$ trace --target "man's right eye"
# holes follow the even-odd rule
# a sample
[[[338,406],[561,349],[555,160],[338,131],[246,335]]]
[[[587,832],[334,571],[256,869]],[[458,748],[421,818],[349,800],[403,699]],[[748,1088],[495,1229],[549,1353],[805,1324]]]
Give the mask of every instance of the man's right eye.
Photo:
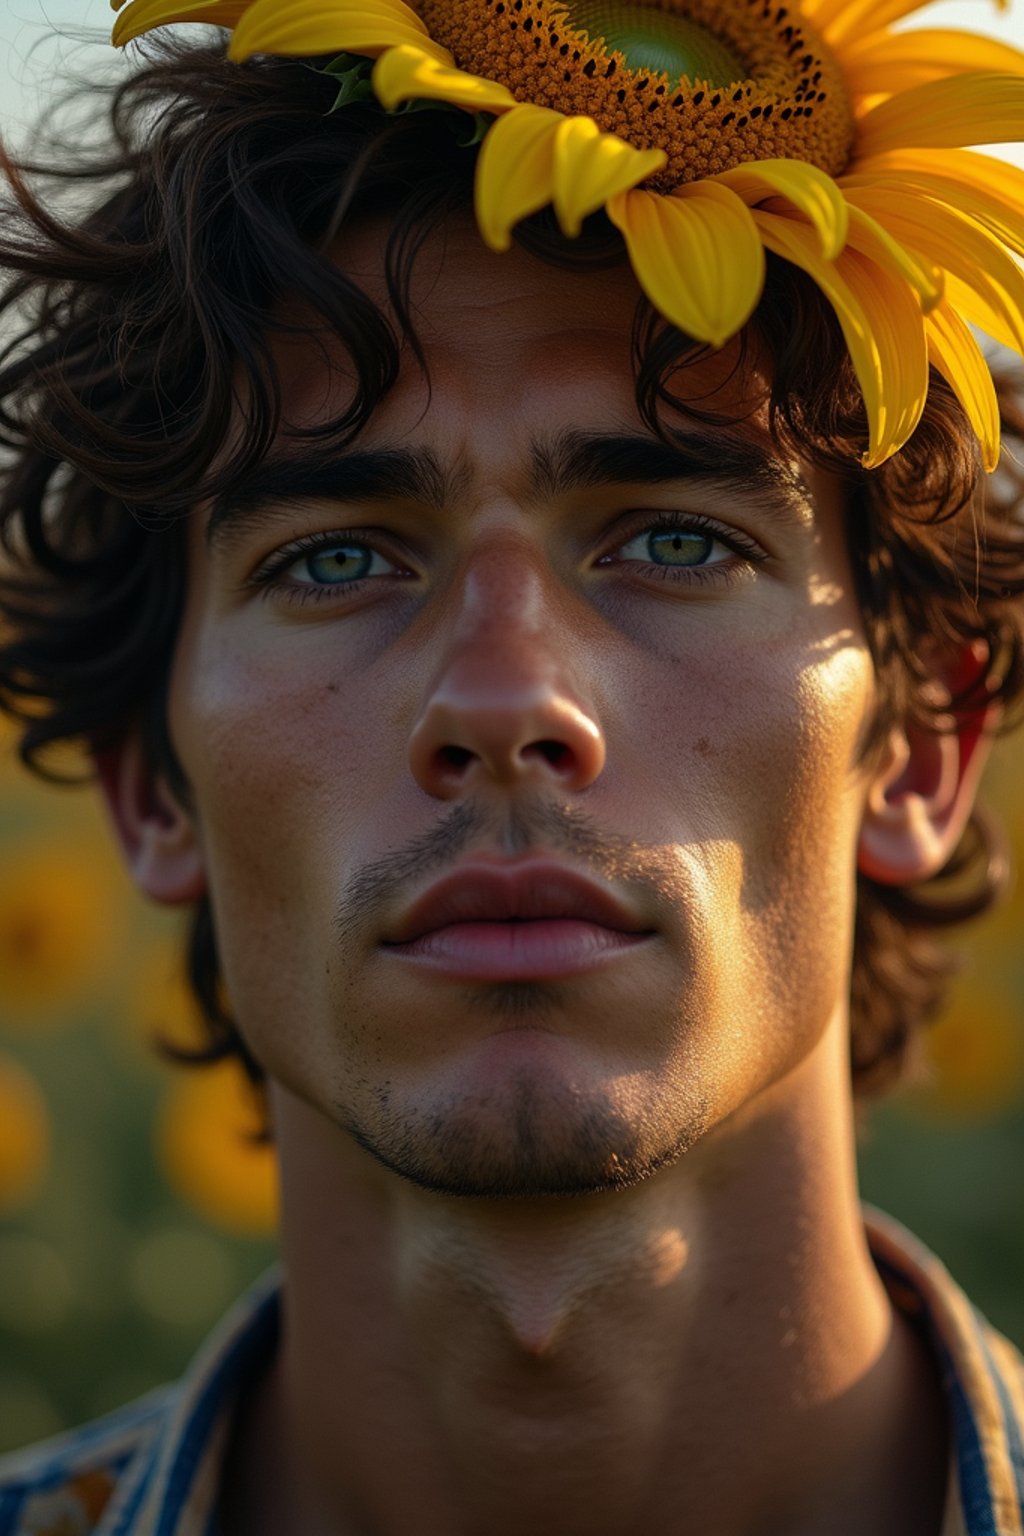
[[[371,578],[402,573],[396,563],[363,539],[347,535],[309,535],[279,550],[253,574],[250,582],[261,589],[263,595],[283,593],[292,600],[302,601],[349,596]]]

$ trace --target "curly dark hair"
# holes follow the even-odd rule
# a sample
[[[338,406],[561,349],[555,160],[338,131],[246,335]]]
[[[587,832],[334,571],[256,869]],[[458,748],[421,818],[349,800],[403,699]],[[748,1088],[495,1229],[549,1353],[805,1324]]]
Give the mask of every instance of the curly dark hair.
[[[396,380],[403,345],[425,366],[408,307],[409,285],[418,250],[429,233],[471,203],[475,152],[466,142],[467,117],[445,109],[386,114],[359,102],[331,114],[337,84],[306,61],[259,60],[229,65],[222,38],[210,45],[147,39],[134,74],[109,95],[104,143],[39,164],[3,159],[10,193],[0,223],[0,262],[9,275],[0,307],[9,339],[0,357],[0,438],[9,452],[0,494],[0,540],[7,559],[0,581],[0,706],[21,722],[21,759],[43,777],[60,778],[49,757],[54,744],[80,743],[94,763],[138,729],[149,764],[189,809],[191,791],[168,734],[166,688],[184,599],[186,515],[198,502],[223,491],[264,456],[283,416],[270,342],[275,332],[333,333],[350,353],[358,384],[344,415],[316,431],[347,442],[358,434]],[[775,366],[765,394],[777,446],[840,475],[846,492],[846,531],[881,698],[864,756],[879,751],[897,721],[942,731],[951,725],[927,686],[926,641],[937,638],[953,652],[981,639],[989,662],[949,708],[962,720],[998,700],[1008,729],[1024,696],[1024,537],[1021,478],[1008,451],[995,477],[982,475],[975,438],[948,386],[933,374],[927,410],[910,443],[877,470],[860,467],[868,430],[861,396],[833,310],[801,272],[770,257],[765,295],[747,331],[743,359],[767,351]],[[916,887],[893,887],[859,876],[851,993],[851,1074],[858,1099],[881,1091],[906,1073],[920,1025],[939,1011],[955,961],[934,935],[991,907],[1008,875],[997,826],[978,810],[945,870]],[[723,423],[680,395],[687,365],[702,350],[639,301],[633,331],[637,407],[650,431],[671,435],[673,415]],[[235,1024],[220,981],[214,910],[206,897],[190,913],[187,974],[208,1026],[208,1044],[192,1051],[156,1040],[163,1054],[194,1063],[237,1056],[255,1086],[264,1076]],[[343,227],[382,211],[390,220],[385,273],[395,324],[341,271],[328,252]],[[516,239],[537,258],[571,268],[624,262],[623,242],[602,214],[589,219],[579,240],[566,241],[547,215],[520,224]],[[1006,440],[1024,436],[1019,396],[1005,391]],[[93,188],[87,213],[64,211],[63,191]],[[229,423],[241,409],[244,426],[224,458]],[[297,299],[304,320],[282,320],[282,299]],[[246,378],[244,408],[235,381]]]

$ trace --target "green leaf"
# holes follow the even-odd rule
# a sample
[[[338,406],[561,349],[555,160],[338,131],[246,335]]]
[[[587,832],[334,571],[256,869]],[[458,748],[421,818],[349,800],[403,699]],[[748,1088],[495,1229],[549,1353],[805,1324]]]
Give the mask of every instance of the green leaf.
[[[375,99],[371,83],[371,76],[374,60],[365,56],[348,53],[341,53],[324,66],[311,66],[315,71],[332,77],[338,83],[338,93],[329,113],[351,104]]]
[[[495,121],[494,115],[478,112],[473,115],[473,125],[472,132],[467,136],[459,139],[460,147],[467,148],[473,147],[481,143],[486,133]]]
[[[492,114],[474,113],[472,117],[461,108],[445,101],[426,99],[421,100],[411,99],[393,110],[396,114],[431,110],[439,110],[451,115],[453,121],[460,120],[469,125],[464,133],[457,135],[457,142],[461,148],[470,148],[481,142],[487,130],[493,124],[494,118]]]
[[[354,103],[375,100],[371,79],[374,59],[349,53],[341,53],[324,66],[310,65],[314,72],[331,76],[338,84],[338,93],[329,113]],[[406,113],[427,110],[442,110],[464,121],[469,115],[460,108],[443,101],[412,99],[395,108],[395,113]],[[459,147],[470,148],[480,143],[494,119],[491,114],[473,113],[471,127],[465,135],[458,138]]]

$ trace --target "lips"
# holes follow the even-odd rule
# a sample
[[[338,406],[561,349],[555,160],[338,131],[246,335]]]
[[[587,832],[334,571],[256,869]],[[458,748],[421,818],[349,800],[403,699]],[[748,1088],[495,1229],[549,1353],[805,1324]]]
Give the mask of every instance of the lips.
[[[511,867],[466,866],[440,879],[411,905],[384,940],[389,945],[409,944],[433,932],[455,925],[488,923],[507,924],[567,920],[634,935],[651,933],[651,926],[619,898],[583,876],[551,862],[532,862]]]
[[[650,940],[655,932],[626,902],[588,878],[553,862],[534,859],[524,864],[470,863],[450,873],[416,899],[385,938],[381,949],[425,980],[431,977],[442,984],[560,981],[621,963]]]

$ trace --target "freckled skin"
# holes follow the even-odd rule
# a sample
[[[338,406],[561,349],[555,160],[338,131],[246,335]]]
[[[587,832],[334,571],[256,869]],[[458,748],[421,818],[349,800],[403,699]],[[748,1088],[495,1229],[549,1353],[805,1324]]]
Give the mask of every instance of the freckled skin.
[[[755,492],[665,485],[529,494],[531,433],[639,430],[628,351],[636,288],[628,271],[566,276],[517,252],[493,257],[466,223],[422,254],[413,297],[431,372],[430,397],[411,357],[360,446],[424,446],[458,471],[448,505],[292,505],[212,557],[195,518],[187,610],[171,680],[171,734],[196,796],[195,830],[229,993],[248,1044],[267,1071],[282,1174],[287,1333],[283,1356],[237,1432],[223,1508],[226,1535],[387,1536],[683,1536],[935,1536],[946,1449],[934,1381],[882,1292],[859,1228],[850,1121],[847,1011],[857,838],[870,781],[857,760],[876,694],[832,484],[811,474],[803,518],[774,527]],[[405,967],[381,944],[410,900],[462,858],[531,851],[588,871],[627,898],[653,936],[601,969],[551,982],[459,983]],[[266,558],[298,536],[375,528],[387,560],[351,600],[295,603],[244,585]],[[634,555],[647,512],[702,513],[764,552],[757,563],[716,545],[737,579],[688,585],[653,575]],[[342,356],[329,376],[307,346],[280,350],[290,419],[301,425],[339,408],[347,386]],[[380,232],[371,227],[338,257],[378,295]],[[728,358],[706,365],[709,388],[728,374]]]
[[[443,1159],[465,1156],[513,1176],[515,1105],[529,1101],[536,1155],[596,1117],[601,1142],[640,1168],[691,1142],[792,1066],[814,1044],[845,991],[855,835],[863,792],[854,760],[873,697],[872,671],[849,581],[837,510],[825,493],[811,528],[770,535],[752,495],[745,506],[715,490],[614,487],[545,503],[524,496],[530,433],[566,427],[639,430],[627,367],[631,286],[619,275],[580,280],[569,331],[551,321],[558,274],[521,258],[522,293],[508,306],[508,263],[495,262],[470,293],[445,272],[431,282],[427,343],[434,396],[411,367],[364,437],[367,445],[420,443],[469,471],[464,493],[443,515],[409,505],[353,517],[416,539],[418,579],[372,583],[353,601],[294,607],[237,593],[241,580],[274,546],[304,534],[346,525],[349,511],[323,504],[292,513],[207,568],[199,558],[172,690],[173,736],[195,787],[228,987],[254,1050],[273,1075],[392,1158],[444,1179]],[[439,847],[414,889],[449,868],[455,853],[523,846],[568,857],[625,886],[659,934],[641,953],[610,970],[536,990],[545,1038],[495,1046],[502,989],[462,988],[403,972],[377,945],[412,889],[400,879],[409,850],[463,812],[474,817],[470,833]],[[634,505],[704,512],[762,542],[773,558],[730,590],[634,580],[594,567],[608,528]],[[473,751],[486,730],[566,740],[568,769],[527,761],[514,782],[472,763],[456,785],[440,784],[428,759],[452,739]],[[294,415],[316,414],[325,397],[322,372],[288,373]],[[354,884],[387,857],[396,863],[376,902],[351,910]],[[602,1177],[584,1135],[579,1177]],[[737,1050],[736,1027],[754,1009],[759,1026]],[[495,1050],[518,1051],[496,1077]]]

